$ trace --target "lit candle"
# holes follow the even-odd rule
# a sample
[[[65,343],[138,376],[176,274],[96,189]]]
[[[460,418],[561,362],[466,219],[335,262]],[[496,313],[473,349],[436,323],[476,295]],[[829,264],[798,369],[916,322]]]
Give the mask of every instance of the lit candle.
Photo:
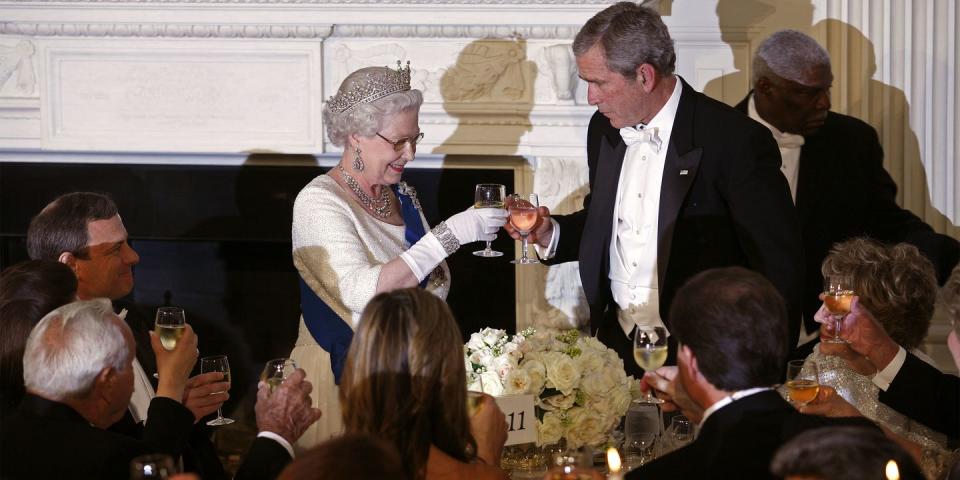
[[[608,480],[623,480],[623,475],[621,472],[622,465],[620,455],[615,447],[609,447],[606,452],[607,465],[608,469]]]
[[[889,480],[900,480],[899,470],[896,462],[892,459],[887,462],[885,469],[886,479]]]

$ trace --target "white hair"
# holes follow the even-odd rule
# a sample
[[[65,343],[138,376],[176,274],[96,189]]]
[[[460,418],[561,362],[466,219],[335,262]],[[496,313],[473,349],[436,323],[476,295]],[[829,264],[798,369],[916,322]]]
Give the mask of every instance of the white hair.
[[[830,60],[829,53],[811,37],[796,30],[782,30],[773,34],[761,43],[754,57],[752,68],[752,84],[755,85],[758,79],[771,73],[785,79],[809,86],[807,76],[811,67],[830,66]]]
[[[130,350],[123,332],[124,325],[110,319],[114,314],[109,299],[98,298],[86,301],[77,301],[60,307],[46,315],[33,329],[27,340],[24,355],[24,384],[27,389],[54,400],[79,397],[89,392],[100,372],[108,367],[123,371],[130,366]]]

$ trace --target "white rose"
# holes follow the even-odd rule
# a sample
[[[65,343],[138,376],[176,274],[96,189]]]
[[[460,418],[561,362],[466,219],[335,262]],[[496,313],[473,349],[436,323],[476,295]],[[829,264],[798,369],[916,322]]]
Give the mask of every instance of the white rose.
[[[478,332],[476,332],[471,334],[470,338],[465,347],[474,351],[485,349],[487,347],[484,343],[482,335]]]
[[[548,412],[544,414],[542,422],[538,420],[538,443],[541,445],[557,443],[564,434],[564,429],[560,418],[556,413]]]
[[[585,372],[593,373],[603,369],[606,362],[602,355],[595,351],[582,349],[582,353],[578,358],[582,370]]]
[[[500,339],[506,333],[502,330],[494,329],[490,328],[486,328],[480,332],[484,343],[490,346],[495,346]]]
[[[574,404],[576,399],[576,395],[553,395],[543,400],[543,408],[550,411],[559,410],[563,411],[571,408]]]
[[[605,352],[609,349],[595,337],[581,337],[583,343],[585,347],[597,352]]]
[[[500,356],[493,359],[491,367],[492,370],[497,373],[501,380],[505,380],[507,375],[516,368],[516,363],[508,356]]]
[[[492,396],[499,396],[503,394],[503,386],[499,377],[496,372],[488,371],[479,375],[479,380],[475,389],[473,388],[470,390],[481,391]],[[482,388],[479,387],[482,382]]]
[[[604,371],[602,370],[585,376],[581,386],[585,394],[591,397],[601,396],[607,393],[616,385],[615,381]]]
[[[527,393],[530,386],[530,377],[526,370],[518,368],[510,371],[504,379],[504,394],[520,394]]]
[[[528,391],[536,395],[542,391],[546,378],[546,368],[542,362],[536,359],[525,359],[521,367],[526,371],[530,381],[529,389]]]
[[[544,364],[546,368],[547,386],[557,389],[566,395],[572,394],[580,382],[581,372],[579,366],[566,354],[555,352],[550,352],[544,356]]]
[[[570,426],[567,430],[566,436],[567,440],[567,444],[569,448],[578,448],[584,445],[594,445],[600,443],[606,436],[606,422],[603,415],[598,413],[592,409],[588,409],[577,407],[568,411],[568,417],[570,420]]]
[[[631,395],[629,389],[626,385],[621,385],[616,388],[609,394],[608,399],[610,406],[608,412],[618,420],[627,412],[631,401]]]

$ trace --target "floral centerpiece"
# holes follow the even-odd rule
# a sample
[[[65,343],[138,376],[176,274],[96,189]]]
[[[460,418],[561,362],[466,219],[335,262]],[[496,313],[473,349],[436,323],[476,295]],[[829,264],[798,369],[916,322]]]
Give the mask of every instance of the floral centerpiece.
[[[576,330],[562,330],[542,327],[536,328],[530,327],[511,337],[503,330],[487,328],[472,335],[464,348],[468,389],[487,393],[494,396],[516,394],[532,394],[535,398],[539,445],[556,443],[563,437],[568,448],[577,448],[584,445],[597,446],[609,442],[611,433],[628,409],[631,399],[630,387],[633,379],[626,376],[622,361],[617,354],[593,337],[584,337]]]

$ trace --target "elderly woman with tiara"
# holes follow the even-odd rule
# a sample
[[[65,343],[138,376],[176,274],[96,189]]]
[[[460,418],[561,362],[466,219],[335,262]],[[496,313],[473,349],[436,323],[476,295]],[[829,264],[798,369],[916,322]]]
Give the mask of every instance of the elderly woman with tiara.
[[[324,104],[323,115],[329,140],[344,149],[340,162],[325,174],[316,177],[299,192],[294,205],[292,230],[293,260],[300,277],[302,319],[299,337],[290,356],[307,372],[309,380],[316,386],[315,404],[324,414],[301,438],[298,446],[306,448],[341,432],[342,424],[337,387],[351,340],[364,307],[377,293],[418,286],[444,300],[450,288],[450,275],[444,259],[463,244],[492,239],[507,219],[504,209],[467,209],[430,228],[424,217],[414,189],[400,180],[407,164],[414,160],[418,142],[425,136],[417,122],[423,94],[410,86],[410,66],[403,68],[367,67],[347,75],[336,94]]]

